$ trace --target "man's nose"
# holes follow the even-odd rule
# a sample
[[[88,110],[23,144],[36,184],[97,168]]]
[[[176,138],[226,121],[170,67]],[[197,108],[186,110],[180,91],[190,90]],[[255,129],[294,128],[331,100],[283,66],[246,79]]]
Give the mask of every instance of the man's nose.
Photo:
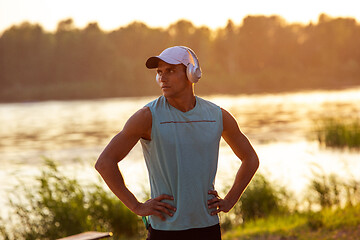
[[[159,80],[160,82],[164,82],[167,81],[168,78],[167,78],[166,74],[161,74],[163,75],[159,75]]]

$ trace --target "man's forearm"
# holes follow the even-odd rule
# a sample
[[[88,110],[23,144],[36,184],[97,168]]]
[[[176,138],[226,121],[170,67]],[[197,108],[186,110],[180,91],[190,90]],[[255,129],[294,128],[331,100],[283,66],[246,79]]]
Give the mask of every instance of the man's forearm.
[[[126,186],[124,180],[120,171],[117,164],[108,164],[100,163],[98,162],[95,166],[96,169],[100,174],[110,189],[130,210],[134,212],[139,203],[135,196],[134,196]]]
[[[122,175],[118,167],[117,163],[113,162],[106,162],[102,158],[95,166],[95,167],[102,177],[108,186],[117,197],[133,212],[138,215],[143,216],[154,215],[158,217],[163,221],[166,219],[164,215],[173,216],[173,212],[177,209],[171,205],[167,203],[162,202],[162,200],[174,200],[173,196],[163,194],[153,199],[148,200],[144,203],[140,203],[136,198],[129,190],[125,185]]]
[[[236,175],[236,177],[233,185],[224,199],[229,201],[233,207],[235,205],[246,188],[253,177],[259,166],[259,161],[256,155],[250,159],[246,161],[243,161]]]

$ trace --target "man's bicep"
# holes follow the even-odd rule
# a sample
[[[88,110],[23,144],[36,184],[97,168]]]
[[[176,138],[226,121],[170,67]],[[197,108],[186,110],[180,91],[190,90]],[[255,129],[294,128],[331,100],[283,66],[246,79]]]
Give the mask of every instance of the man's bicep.
[[[228,139],[236,137],[241,137],[240,133],[241,134],[242,134],[236,120],[235,119],[230,113],[223,109],[222,108],[223,124],[223,129],[222,136],[224,139]]]

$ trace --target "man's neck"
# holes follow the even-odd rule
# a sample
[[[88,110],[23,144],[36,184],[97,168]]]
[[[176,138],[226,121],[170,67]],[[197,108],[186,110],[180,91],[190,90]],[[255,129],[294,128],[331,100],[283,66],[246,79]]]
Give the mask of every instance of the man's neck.
[[[166,98],[167,101],[170,105],[183,112],[185,112],[189,111],[195,107],[196,103],[196,101],[195,94],[190,94],[177,98]]]

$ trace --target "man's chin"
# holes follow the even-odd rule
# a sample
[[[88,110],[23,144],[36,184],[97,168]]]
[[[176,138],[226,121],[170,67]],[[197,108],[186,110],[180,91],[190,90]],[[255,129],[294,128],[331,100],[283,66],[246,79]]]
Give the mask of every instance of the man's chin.
[[[162,95],[165,97],[171,97],[172,96],[171,92],[164,90],[162,90]]]

